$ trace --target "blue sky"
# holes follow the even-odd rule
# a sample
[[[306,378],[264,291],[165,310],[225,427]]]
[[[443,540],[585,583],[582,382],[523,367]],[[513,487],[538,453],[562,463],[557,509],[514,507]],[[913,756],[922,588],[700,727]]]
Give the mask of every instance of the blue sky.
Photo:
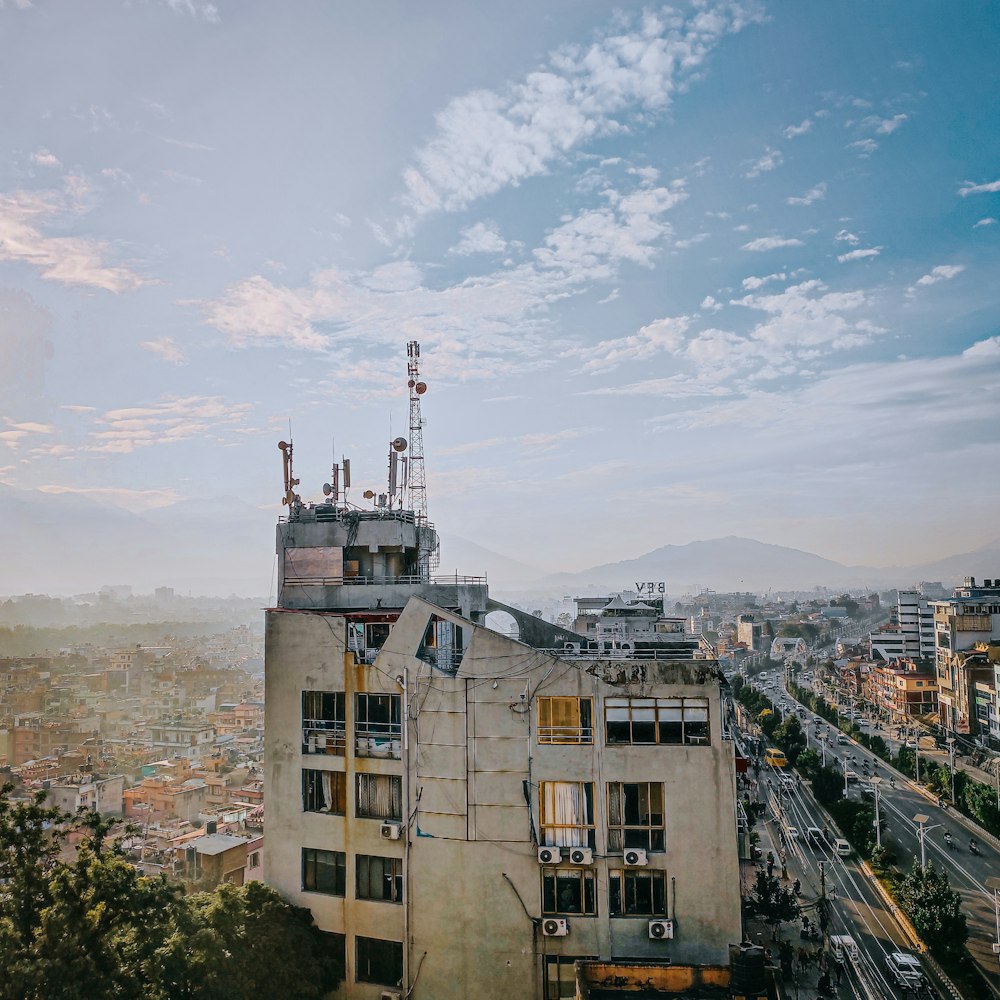
[[[199,504],[203,520],[224,496],[261,515],[262,538],[246,540],[266,583],[281,492],[278,440],[291,426],[304,497],[319,498],[334,448],[352,457],[356,490],[381,486],[388,438],[405,430],[405,341],[422,342],[430,514],[440,527],[548,571],[583,568],[668,544],[738,533],[856,564],[914,563],[973,548],[997,536],[1000,407],[1000,133],[1000,9],[994,3],[704,3],[664,6],[559,0],[502,4],[103,0],[90,3],[2,0],[0,13],[0,481],[22,502],[87,501],[144,514]]]

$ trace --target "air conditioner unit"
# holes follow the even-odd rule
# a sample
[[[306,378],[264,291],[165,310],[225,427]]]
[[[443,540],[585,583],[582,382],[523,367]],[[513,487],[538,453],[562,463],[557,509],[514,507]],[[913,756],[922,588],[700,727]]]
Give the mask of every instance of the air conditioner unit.
[[[648,865],[647,851],[643,849],[626,849],[624,853],[624,863],[626,867],[640,867]]]
[[[589,848],[577,848],[572,848],[569,853],[569,859],[572,864],[577,865],[593,865],[593,851]]]
[[[672,940],[674,936],[674,925],[672,920],[650,920],[648,924],[648,935],[651,940]]]
[[[569,932],[569,927],[567,919],[545,918],[542,922],[542,932],[545,937],[558,937],[567,936]]]
[[[539,863],[545,865],[558,864],[562,859],[562,852],[558,847],[544,846],[538,848],[538,859]]]
[[[398,840],[401,835],[402,828],[401,824],[395,823],[382,823],[380,830],[380,835],[382,839],[389,840]]]
[[[402,1000],[402,993],[398,991],[382,991],[380,994],[380,1000]]]
[[[580,643],[574,642],[565,642],[563,648],[565,653],[570,654],[579,654],[581,648]]]

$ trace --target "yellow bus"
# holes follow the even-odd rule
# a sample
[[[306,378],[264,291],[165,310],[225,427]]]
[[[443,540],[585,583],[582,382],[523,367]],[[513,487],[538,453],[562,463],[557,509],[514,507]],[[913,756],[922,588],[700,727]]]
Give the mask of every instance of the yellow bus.
[[[782,750],[775,748],[768,748],[765,752],[765,763],[773,767],[780,768],[785,768],[787,765],[787,759]]]

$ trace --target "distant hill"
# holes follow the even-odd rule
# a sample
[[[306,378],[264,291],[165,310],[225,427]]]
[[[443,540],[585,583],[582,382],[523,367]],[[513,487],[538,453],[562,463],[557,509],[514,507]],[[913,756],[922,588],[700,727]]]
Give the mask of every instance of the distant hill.
[[[506,589],[522,587],[537,580],[543,571],[512,559],[462,537],[449,534],[441,534],[441,559],[439,572],[443,575],[450,575],[456,572],[461,575],[487,575],[490,586]]]

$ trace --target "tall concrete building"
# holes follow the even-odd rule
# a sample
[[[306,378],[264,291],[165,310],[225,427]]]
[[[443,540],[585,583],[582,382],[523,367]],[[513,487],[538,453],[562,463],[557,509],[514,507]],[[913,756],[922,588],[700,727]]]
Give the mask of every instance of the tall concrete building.
[[[897,595],[897,604],[894,623],[869,633],[870,654],[873,659],[889,662],[900,659],[935,659],[935,647],[934,610],[929,600],[922,592],[915,590],[900,590]]]
[[[519,615],[520,642],[484,626],[493,603],[481,577],[431,578],[428,554],[438,537],[423,515],[387,505],[359,511],[333,496],[326,504],[304,505],[295,496],[277,531],[279,600],[266,614],[265,869],[268,881],[294,903],[308,907],[346,960],[343,998],[548,1000],[574,995],[574,962],[581,958],[728,966],[730,945],[741,937],[734,749],[723,728],[723,677],[701,643],[678,621],[617,599],[599,612],[592,639]]]

